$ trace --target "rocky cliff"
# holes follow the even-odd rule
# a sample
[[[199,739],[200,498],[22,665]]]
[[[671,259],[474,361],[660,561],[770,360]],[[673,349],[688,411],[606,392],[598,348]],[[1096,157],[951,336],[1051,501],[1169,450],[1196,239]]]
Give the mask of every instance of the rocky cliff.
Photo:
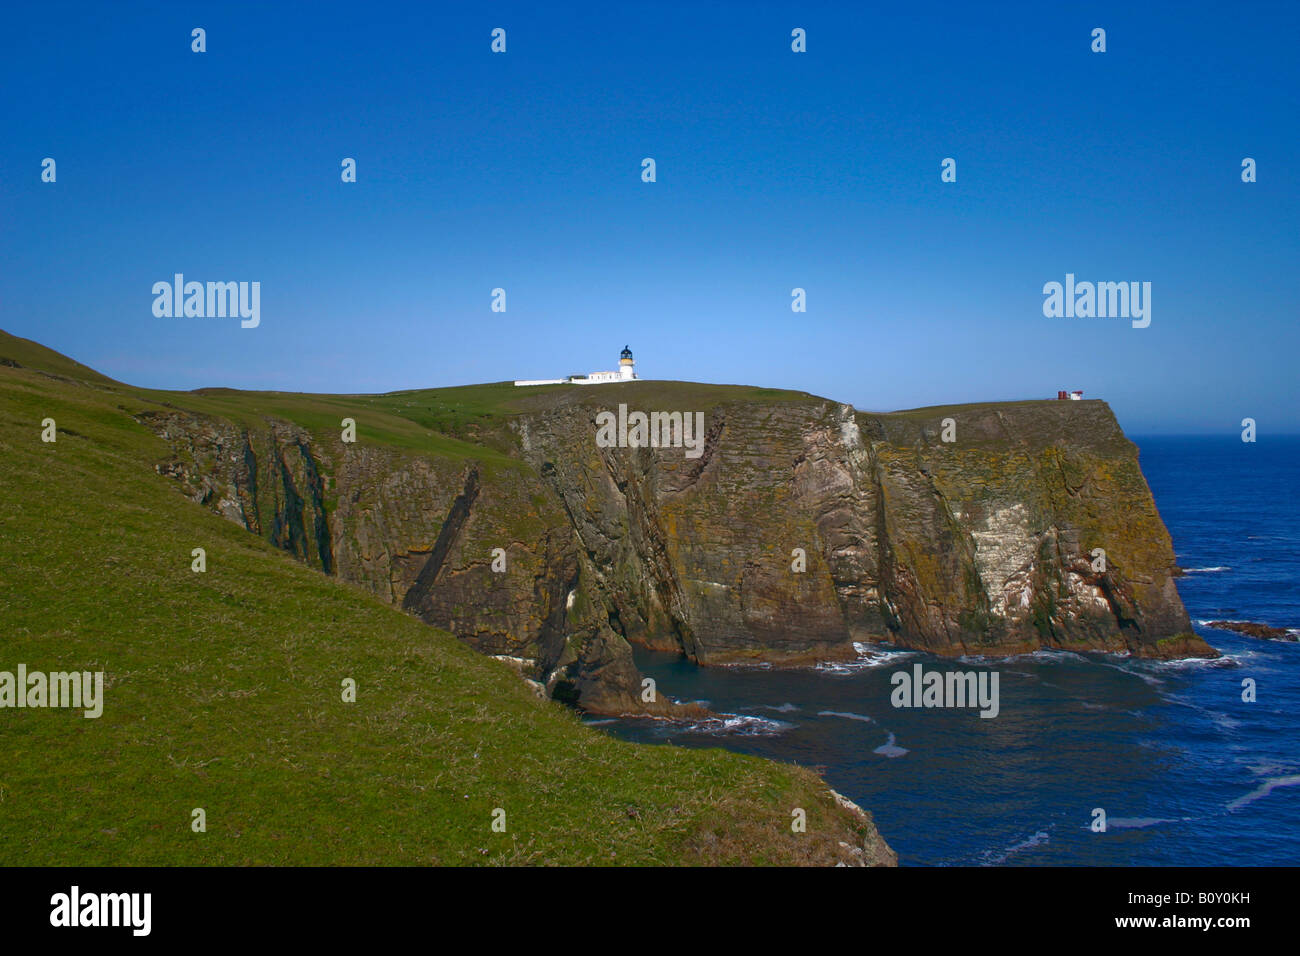
[[[1174,552],[1138,464],[1137,452],[1104,402],[1021,402],[872,414],[804,394],[676,383],[639,382],[602,387],[519,390],[477,458],[368,443],[362,414],[355,443],[269,415],[250,425],[172,408],[138,416],[168,442],[174,454],[157,468],[181,481],[192,497],[329,574],[354,581],[490,654],[509,657],[545,692],[597,713],[671,712],[678,707],[662,694],[646,701],[629,645],[681,652],[701,664],[765,661],[790,665],[855,657],[855,643],[883,642],[945,654],[1004,654],[1049,647],[1167,657],[1216,654],[1192,632],[1173,582]],[[703,412],[704,434],[700,447],[602,447],[597,416],[619,404],[646,411]]]

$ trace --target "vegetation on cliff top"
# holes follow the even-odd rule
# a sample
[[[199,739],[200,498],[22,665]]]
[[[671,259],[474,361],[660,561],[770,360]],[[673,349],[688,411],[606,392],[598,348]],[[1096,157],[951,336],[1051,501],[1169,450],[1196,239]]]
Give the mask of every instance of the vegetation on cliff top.
[[[0,670],[104,670],[106,704],[99,720],[63,709],[1,710],[0,864],[188,864],[831,863],[847,858],[840,840],[885,855],[868,824],[835,803],[821,779],[808,770],[723,752],[632,745],[587,728],[569,709],[537,699],[510,669],[350,585],[325,577],[177,493],[174,482],[152,470],[166,448],[133,414],[165,404],[230,417],[276,415],[337,435],[338,419],[365,407],[367,437],[449,454],[491,455],[459,436],[509,410],[508,385],[359,397],[223,392],[147,392],[116,383],[38,345],[0,333],[0,607],[5,623]],[[794,807],[807,810],[807,833],[790,833]],[[206,548],[207,572],[191,572],[191,549]],[[56,419],[58,442],[41,442],[41,421]],[[341,700],[343,678],[357,681],[356,703]],[[195,807],[206,812],[207,833],[190,830]],[[506,833],[490,828],[495,808],[506,810]]]

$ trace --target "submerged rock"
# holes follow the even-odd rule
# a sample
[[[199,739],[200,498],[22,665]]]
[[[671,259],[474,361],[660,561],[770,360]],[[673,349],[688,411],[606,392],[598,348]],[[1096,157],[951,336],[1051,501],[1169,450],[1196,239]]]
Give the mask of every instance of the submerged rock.
[[[1209,622],[1204,626],[1230,631],[1244,635],[1262,639],[1288,641],[1294,642],[1298,640],[1297,629],[1278,628],[1256,622],[1246,621],[1230,621],[1222,620]]]

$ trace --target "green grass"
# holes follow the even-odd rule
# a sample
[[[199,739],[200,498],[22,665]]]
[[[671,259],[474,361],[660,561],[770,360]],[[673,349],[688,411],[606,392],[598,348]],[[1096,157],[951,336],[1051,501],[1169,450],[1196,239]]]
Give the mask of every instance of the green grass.
[[[167,449],[130,414],[161,402],[232,417],[283,414],[313,429],[331,430],[350,408],[395,444],[419,448],[434,429],[470,429],[509,413],[510,385],[358,397],[279,394],[143,392],[112,382],[31,343],[0,334],[0,355],[27,367],[0,368],[0,670],[105,670],[105,712],[96,721],[69,710],[0,709],[0,865],[826,863],[841,859],[839,840],[861,845],[865,828],[830,800],[824,782],[808,770],[728,753],[630,745],[583,726],[574,712],[538,698],[507,668],[353,587],[318,573],[179,494],[175,482],[152,471]],[[437,432],[445,454],[467,453],[465,439]],[[48,416],[58,421],[58,442],[42,444],[39,423]],[[790,810],[807,810],[808,833],[790,833]],[[207,549],[207,573],[190,571],[194,547]],[[191,832],[191,810],[206,811],[207,833]],[[357,702],[341,701],[341,681],[357,682]],[[491,814],[504,808],[508,832],[492,832]]]

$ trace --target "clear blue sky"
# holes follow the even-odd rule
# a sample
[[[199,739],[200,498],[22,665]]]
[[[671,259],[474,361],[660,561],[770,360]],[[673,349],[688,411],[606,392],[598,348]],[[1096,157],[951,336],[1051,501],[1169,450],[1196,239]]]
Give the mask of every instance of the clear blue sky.
[[[0,140],[0,328],[40,341],[129,383],[178,389],[213,385],[316,391],[378,391],[610,369],[630,343],[642,376],[801,388],[870,409],[1048,396],[1065,387],[1109,400],[1130,432],[1234,432],[1247,415],[1266,433],[1297,432],[1297,278],[1300,274],[1300,72],[1296,56],[1300,3],[753,4],[468,4],[56,3],[10,4],[0,47],[4,133]],[[1152,325],[1139,331],[1125,320],[1044,318],[1042,285],[1070,272],[1082,279],[1152,282]],[[261,327],[245,331],[235,319],[154,318],[151,286],[179,271],[189,279],[262,282]],[[359,182],[340,183],[341,158],[356,157]],[[507,54],[489,52],[491,28],[507,29]],[[957,158],[958,182],[940,183],[940,160]],[[791,313],[790,289],[807,289],[808,313]],[[207,29],[207,53],[190,52],[191,28]],[[790,52],[792,28],[807,29],[808,53]],[[508,312],[490,312],[491,289],[507,289]],[[1258,183],[1240,182],[1244,156],[1258,161]],[[1107,29],[1107,53],[1090,52],[1090,31]],[[657,159],[658,182],[640,182],[644,156]],[[57,183],[39,181],[45,156],[57,159]]]

